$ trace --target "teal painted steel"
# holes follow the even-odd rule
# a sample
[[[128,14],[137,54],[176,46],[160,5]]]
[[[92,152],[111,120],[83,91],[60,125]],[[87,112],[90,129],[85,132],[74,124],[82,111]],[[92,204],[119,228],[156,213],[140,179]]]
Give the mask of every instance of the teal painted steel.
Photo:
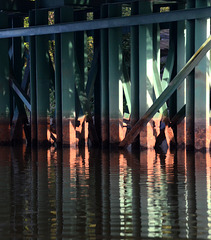
[[[1,85],[0,98],[0,114],[1,128],[5,128],[5,126],[1,124],[3,123],[1,122],[6,123],[6,127],[7,129],[10,123],[10,101],[9,72],[9,57],[8,53],[9,47],[9,42],[7,39],[3,39],[1,40],[0,41],[0,53],[1,51],[0,60],[1,64],[0,65],[0,81]],[[9,27],[8,26],[8,17],[5,13],[0,13],[0,25],[1,29]],[[5,136],[5,142],[9,141],[6,138],[9,136]],[[2,134],[4,134],[4,131],[6,132],[6,129],[2,130],[0,131],[3,131]],[[2,141],[2,136],[0,136],[0,141]]]
[[[10,85],[11,87],[18,96],[22,101],[28,109],[30,112],[31,110],[31,108],[30,99],[23,89],[22,88],[15,79],[10,78]]]
[[[146,112],[143,116],[135,125],[126,136],[124,140],[121,142],[119,146],[122,147],[129,146],[127,145],[131,144],[138,134],[146,125],[156,113],[160,108],[169,98],[171,96],[184,80],[203,58],[211,48],[211,35],[202,45],[186,64],[181,70],[172,80],[169,84],[167,88],[164,90],[160,96]]]
[[[108,33],[109,61],[109,99],[109,135],[110,143],[118,143],[120,138],[122,128],[123,118],[123,95],[122,80],[123,76],[122,61],[123,56],[122,55],[121,43],[122,41],[122,32],[120,28],[110,28]],[[121,6],[115,5],[108,6],[108,11],[109,17],[113,17],[121,15]]]
[[[62,141],[62,99],[61,80],[61,34],[55,34],[55,77],[55,91],[56,113],[55,117],[56,119],[56,124],[57,144],[61,145]],[[55,24],[60,23],[60,9],[56,9],[54,15],[55,13]]]
[[[90,21],[86,21],[71,23],[51,25],[52,26],[37,26],[28,28],[8,29],[4,30],[4,29],[0,31],[0,38],[5,38],[25,36],[29,36],[50,34],[81,31],[90,30],[110,28],[130,26],[143,25],[157,23],[175,22],[176,21],[189,20],[203,17],[206,18],[211,18],[211,7],[203,8],[185,10],[180,10],[168,12],[147,14],[143,16],[138,15],[136,16],[110,18]]]
[[[49,94],[50,80],[50,70],[49,47],[49,38],[47,34],[43,36],[36,36],[35,40],[36,62],[36,86],[37,94],[36,98],[37,102],[37,143],[40,145],[48,145],[49,143],[48,132],[50,128],[50,98]],[[37,10],[35,14],[35,24],[37,25],[44,24],[48,24],[48,11],[44,10]]]
[[[186,147],[192,149],[194,148],[194,84],[195,72],[193,71],[187,76],[186,81]],[[187,20],[186,23],[186,61],[190,59],[190,57],[194,54],[195,46],[195,21],[193,20]],[[195,8],[195,1],[191,0],[187,0],[187,8]]]
[[[75,65],[74,40],[74,34],[72,33],[63,33],[61,36],[61,78],[62,84],[61,82],[62,98],[62,118],[75,118],[76,114],[75,113]],[[73,21],[73,10],[70,6],[69,8],[65,7],[66,8],[61,8],[61,22]]]
[[[46,35],[44,36],[37,36],[35,41],[36,43],[36,77],[37,99],[37,117],[40,118],[47,118],[49,113],[49,83],[50,79],[49,68],[50,66],[49,61],[50,61],[48,52],[49,48],[48,36]],[[36,25],[47,24],[48,22],[48,12],[43,10],[38,10],[36,13],[35,17],[35,21]]]
[[[101,83],[100,84],[101,90],[100,88],[101,94],[101,98],[100,102],[101,106],[101,136],[102,144],[104,145],[108,144],[109,140],[109,97],[108,92],[109,94],[108,74],[109,70],[108,69],[108,30],[103,28],[100,32],[100,53],[101,51],[100,60],[101,64],[100,67],[100,79]],[[107,5],[101,7],[101,18],[107,18],[108,16],[108,7]]]
[[[139,28],[138,26],[132,26],[131,29],[131,62],[130,60],[131,66],[130,65],[131,71],[130,76],[131,78],[131,126],[132,126],[138,121],[139,117],[139,30],[138,32]],[[132,15],[134,15],[138,14],[138,2],[133,2],[131,11]]]
[[[177,22],[177,43],[176,52],[177,50],[176,57],[177,55],[176,60],[177,67],[176,71],[179,72],[185,64],[186,60],[186,36],[185,21],[179,21],[181,22]],[[185,89],[186,84],[186,80],[178,87],[177,92],[177,107],[176,112],[178,113],[183,107],[186,103],[185,95],[186,93],[186,87]],[[185,146],[186,142],[186,134],[185,119],[182,120],[177,126],[176,131],[177,135],[177,142],[178,146]],[[185,8],[185,4],[181,4],[180,6],[179,4],[179,8]]]
[[[209,121],[210,99],[210,87],[209,83],[210,73],[210,54],[207,54],[200,62],[196,67],[195,70],[194,103],[195,104],[194,109],[194,121],[195,143],[195,149],[207,149],[210,147],[209,128]],[[208,20],[205,18],[195,19],[195,51],[209,35],[210,37],[210,19]],[[200,1],[202,0],[196,0],[196,7],[201,7],[210,6],[210,1],[206,0]]]
[[[36,61],[35,42],[35,37],[30,37],[29,42],[30,61],[30,92],[31,110],[31,143],[32,145],[36,145],[37,143],[37,99],[36,80]],[[34,26],[35,24],[35,12],[30,12],[29,19],[29,24],[30,26]]]
[[[152,25],[146,25],[142,26],[139,26],[139,117],[142,117],[147,110],[152,104],[154,99],[153,92],[153,84],[154,78],[152,68],[153,70],[153,32]],[[150,3],[139,3],[139,13],[142,14],[146,14],[151,12],[152,10],[152,4]]]

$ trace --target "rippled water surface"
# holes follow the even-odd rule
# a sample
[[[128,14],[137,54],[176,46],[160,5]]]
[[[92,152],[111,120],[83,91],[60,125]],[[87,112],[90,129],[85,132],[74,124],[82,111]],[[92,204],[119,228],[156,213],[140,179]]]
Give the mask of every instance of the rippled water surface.
[[[198,153],[192,153],[181,151],[163,156],[156,155],[153,149],[137,153],[132,153],[128,151],[105,151],[85,149],[81,150],[69,149],[58,150],[52,149],[47,150],[43,149],[36,150],[21,148],[0,147],[0,239],[109,239],[128,239],[167,238],[182,239],[186,238],[193,239],[211,239],[211,165],[210,154]]]

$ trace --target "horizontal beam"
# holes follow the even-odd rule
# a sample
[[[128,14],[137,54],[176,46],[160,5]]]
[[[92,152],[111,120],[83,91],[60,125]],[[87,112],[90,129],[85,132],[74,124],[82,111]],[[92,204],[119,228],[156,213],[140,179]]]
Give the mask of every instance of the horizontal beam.
[[[121,147],[125,147],[132,143],[141,131],[162,106],[176,90],[184,80],[197,65],[206,54],[211,48],[211,35],[205,42],[191,58],[182,69],[173,79],[169,84],[168,86],[159,97],[147,111],[139,121],[137,122],[119,145]]]
[[[157,23],[162,23],[178,21],[195,19],[202,18],[211,18],[211,7],[207,7],[205,8],[198,8],[183,10],[179,10],[167,12],[147,14],[145,15],[140,15],[125,17],[118,17],[112,18],[100,19],[89,21],[83,21],[71,23],[64,23],[62,24],[34,26],[26,28],[0,29],[0,39],[5,38],[17,37],[26,36],[33,36],[51,34],[82,31],[91,30],[121,27],[150,24]]]

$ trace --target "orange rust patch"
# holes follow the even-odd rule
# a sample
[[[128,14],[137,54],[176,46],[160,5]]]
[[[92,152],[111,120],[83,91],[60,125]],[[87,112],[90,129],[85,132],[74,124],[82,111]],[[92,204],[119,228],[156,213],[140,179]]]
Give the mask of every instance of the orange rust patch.
[[[0,144],[9,144],[10,142],[10,125],[8,121],[4,120],[0,120]]]
[[[62,134],[63,132],[63,145],[74,147],[76,146],[76,134],[75,123],[75,119],[71,119],[63,118],[62,125],[63,123],[62,130],[63,128]]]
[[[123,140],[125,136],[126,130],[127,129],[123,129],[123,119],[122,121],[118,119],[113,119],[109,121],[109,127],[110,139],[110,143],[112,144],[116,144]]]
[[[44,118],[45,119],[40,118],[38,119],[37,128],[37,141],[39,145],[43,145],[50,144],[50,121],[48,119]]]
[[[76,141],[78,145],[83,146],[81,145],[87,146],[88,142],[88,122],[86,122],[85,116],[78,118],[78,123],[76,129],[76,136],[77,140]]]
[[[159,127],[160,125],[160,119],[158,118],[153,118],[148,124],[147,122],[147,126],[140,132],[140,144],[141,148],[148,149],[146,148],[150,149],[154,148],[156,140],[156,137],[159,135],[160,131]]]

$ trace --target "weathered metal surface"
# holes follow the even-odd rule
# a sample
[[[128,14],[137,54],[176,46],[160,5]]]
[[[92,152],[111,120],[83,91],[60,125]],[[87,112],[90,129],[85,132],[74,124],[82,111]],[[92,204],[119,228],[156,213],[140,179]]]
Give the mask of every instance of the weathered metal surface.
[[[109,142],[109,106],[108,85],[109,87],[108,80],[108,33],[108,29],[102,29],[100,32],[100,53],[101,51],[100,58],[101,63],[100,68],[100,85],[101,97],[100,101],[101,107],[101,141],[103,146],[107,145]],[[107,5],[101,7],[101,18],[105,18],[108,17],[108,7]]]
[[[98,29],[112,28],[130,26],[143,25],[157,23],[175,22],[176,21],[189,20],[199,18],[209,18],[211,15],[211,7],[207,7],[205,8],[200,8],[185,10],[179,10],[167,12],[160,13],[156,13],[141,15],[125,17],[118,17],[89,21],[73,22],[75,23],[67,22],[69,23],[51,25],[37,26],[27,28],[7,29],[2,29],[0,32],[0,38],[5,38],[25,36],[30,36],[51,34],[60,33],[82,31]]]
[[[123,76],[122,61],[121,38],[121,28],[110,28],[108,34],[108,39],[109,57],[108,55],[109,63],[109,119],[109,143],[114,144],[118,143],[124,138],[123,129],[123,93],[122,82]],[[113,5],[108,7],[108,11],[109,17],[112,17],[121,15],[121,9],[118,5]]]
[[[153,31],[153,27],[150,23],[149,25],[139,26],[139,118],[141,118],[144,114],[150,107],[153,103],[154,99],[153,85],[154,77],[154,72],[152,71],[153,67],[153,37],[152,39]],[[144,131],[140,132],[140,146],[144,148],[152,148],[155,143],[150,140],[153,138],[153,130],[149,123]],[[151,1],[146,3],[139,3],[139,14],[144,15],[152,12],[153,10]]]
[[[56,117],[56,132],[57,136],[56,141],[57,141],[57,145],[61,145],[62,143],[62,100],[61,81],[61,35],[59,34],[55,34],[55,77],[55,88],[56,114],[55,119]],[[60,9],[56,9],[55,14],[55,24],[60,23]]]
[[[194,147],[194,82],[195,74],[193,70],[187,77],[186,80],[186,148],[191,149],[195,148]],[[187,20],[189,21],[186,21],[186,34],[187,38],[186,53],[186,61],[193,55],[195,50],[194,45],[195,45],[194,41],[195,31],[195,21],[191,20]],[[187,8],[194,8],[195,6],[195,1],[189,0],[187,2]]]
[[[36,85],[37,115],[37,143],[40,145],[45,145],[50,143],[49,139],[50,137],[49,133],[50,127],[50,117],[49,113],[50,107],[49,90],[50,82],[50,61],[48,52],[49,46],[48,36],[44,35],[45,36],[36,36],[35,41],[36,51],[35,49],[36,55]],[[48,22],[48,11],[37,10],[35,14],[35,25],[45,24],[49,23]]]
[[[0,63],[1,61],[0,68],[0,118],[0,144],[8,144],[10,141],[10,97],[9,76],[9,61],[8,50],[9,42],[7,39],[4,39],[0,40],[0,53],[1,51],[0,58]],[[8,18],[5,14],[1,13],[0,14],[0,28],[4,28],[8,27]]]
[[[131,56],[130,65],[131,73],[130,71],[131,85],[131,126],[135,126],[133,125],[138,121],[139,117],[139,32],[138,34],[139,27],[137,26],[132,26],[131,29],[131,43],[130,41],[131,47],[130,45],[131,51]],[[134,15],[138,14],[138,2],[134,2],[132,5],[132,7],[131,12],[132,10],[132,15]]]
[[[10,78],[10,86],[22,101],[28,109],[30,112],[31,110],[31,108],[30,99],[23,89],[22,88],[17,82],[14,78]]]
[[[62,98],[61,96],[62,102],[62,141],[63,145],[70,146],[76,146],[76,140],[75,119],[76,116],[75,109],[75,63],[76,65],[74,48],[75,44],[74,39],[74,33],[62,33],[61,36],[61,86]],[[60,21],[63,22],[73,21],[73,7],[64,7],[60,9]]]
[[[196,66],[211,48],[211,35],[186,64],[183,68],[174,78],[169,84],[167,88],[164,90],[160,96],[135,125],[126,136],[124,140],[118,145],[121,147],[125,147],[133,142],[136,137],[145,126],[156,113],[159,109],[175,91],[180,85],[184,80],[186,77]]]
[[[194,129],[195,137],[194,135],[195,145],[195,149],[208,149],[210,145],[209,128],[209,121],[210,99],[210,88],[209,84],[210,72],[210,53],[208,53],[200,62],[195,68],[194,95]],[[195,51],[208,36],[210,36],[210,21],[205,18],[200,19],[195,19]],[[196,0],[196,7],[210,6],[210,1],[206,0],[202,1],[200,0]]]

